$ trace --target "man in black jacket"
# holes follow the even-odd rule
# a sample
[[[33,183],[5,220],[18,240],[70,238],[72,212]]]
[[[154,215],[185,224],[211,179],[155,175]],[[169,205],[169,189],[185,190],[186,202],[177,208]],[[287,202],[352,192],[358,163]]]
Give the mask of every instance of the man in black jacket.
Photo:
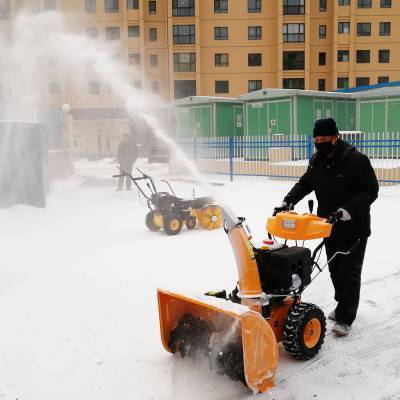
[[[368,238],[371,234],[370,225],[370,205],[377,199],[379,188],[375,173],[367,156],[359,152],[352,146],[340,139],[334,118],[316,120],[313,133],[314,143],[317,151],[310,161],[308,169],[284,199],[281,207],[285,208],[297,203],[308,194],[314,190],[318,201],[318,216],[326,218],[331,216],[339,220],[333,227],[332,233],[326,243],[326,252],[328,260],[338,251],[347,251],[355,242],[359,241],[358,247],[349,255],[339,255],[329,262],[329,269],[337,303],[336,309],[327,316],[336,322],[332,330],[337,334],[343,336],[348,334],[355,319],[359,303],[361,280],[361,272]]]

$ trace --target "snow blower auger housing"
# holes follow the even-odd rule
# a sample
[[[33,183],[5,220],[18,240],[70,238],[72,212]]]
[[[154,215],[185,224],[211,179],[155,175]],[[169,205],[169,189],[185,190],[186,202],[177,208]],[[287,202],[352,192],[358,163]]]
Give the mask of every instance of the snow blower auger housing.
[[[210,365],[218,371],[244,383],[254,392],[264,392],[274,384],[274,377],[278,362],[278,343],[282,342],[283,346],[288,353],[300,360],[308,360],[318,353],[323,343],[326,329],[326,321],[322,310],[315,305],[301,301],[301,293],[322,270],[316,260],[332,228],[332,221],[321,218],[311,213],[302,215],[292,212],[279,213],[268,219],[269,234],[286,239],[301,240],[323,238],[312,254],[309,248],[288,245],[274,241],[265,241],[259,246],[252,245],[250,232],[244,222],[244,218],[236,217],[230,210],[224,208],[224,229],[231,243],[237,264],[239,280],[237,288],[229,294],[225,291],[209,292],[199,296],[188,296],[158,289],[159,314],[162,343],[167,351],[180,354],[182,357],[203,355],[210,359]]]
[[[114,177],[126,176],[130,178],[137,188],[141,196],[145,198],[149,211],[145,218],[145,223],[149,230],[154,231],[158,231],[162,229],[169,235],[178,235],[184,225],[190,230],[195,228],[197,224],[208,230],[219,229],[222,225],[222,211],[220,207],[215,204],[215,200],[211,197],[201,197],[190,199],[185,199],[177,197],[168,181],[162,180],[169,188],[169,192],[162,192],[158,191],[153,178],[138,169],[137,170],[141,175],[138,177],[133,177],[132,175],[121,170],[120,175],[114,175]],[[139,181],[144,181],[147,189],[145,190],[140,186]]]

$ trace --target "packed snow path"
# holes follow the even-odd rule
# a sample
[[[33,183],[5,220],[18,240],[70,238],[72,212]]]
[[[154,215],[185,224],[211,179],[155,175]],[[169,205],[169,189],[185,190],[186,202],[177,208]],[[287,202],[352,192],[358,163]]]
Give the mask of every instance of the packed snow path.
[[[54,185],[45,210],[19,206],[0,211],[0,241],[2,257],[0,267],[0,399],[12,400],[81,399],[111,400],[144,399],[249,399],[254,397],[243,386],[211,372],[204,366],[174,357],[165,352],[160,343],[156,294],[157,287],[200,294],[209,289],[232,288],[236,280],[236,267],[229,242],[222,230],[209,232],[200,229],[190,232],[184,228],[179,236],[171,237],[147,231],[144,222],[146,207],[139,202],[135,192],[116,192],[110,177],[115,171],[109,162],[79,162],[75,178]],[[346,338],[337,338],[330,333],[330,322],[322,351],[316,358],[307,362],[294,361],[282,349],[275,388],[258,397],[262,399],[361,399],[400,400],[400,262],[398,258],[398,240],[400,187],[381,188],[380,197],[373,207],[373,235],[369,242],[364,268],[360,311],[351,335]],[[290,187],[291,183],[257,181],[226,184],[222,191],[225,199],[238,215],[244,215],[256,236],[263,238],[266,218]],[[304,300],[319,304],[327,314],[334,306],[329,273],[325,271],[304,294]],[[174,183],[176,192],[186,198],[192,195],[192,184]],[[164,176],[165,170],[154,170],[154,166],[142,166],[149,172]],[[205,190],[196,188],[198,195],[206,195]],[[306,211],[304,201],[298,211]]]

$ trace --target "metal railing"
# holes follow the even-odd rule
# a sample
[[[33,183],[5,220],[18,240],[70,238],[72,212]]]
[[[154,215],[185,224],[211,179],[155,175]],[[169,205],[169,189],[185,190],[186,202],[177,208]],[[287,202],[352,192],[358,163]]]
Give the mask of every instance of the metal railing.
[[[257,136],[221,137],[182,138],[178,141],[190,159],[195,160],[199,169],[204,172],[226,175],[232,180],[239,176],[259,176],[272,179],[287,180],[296,180],[304,173],[314,152],[314,147],[312,136],[305,134],[295,135],[273,135]],[[369,157],[372,165],[377,175],[380,184],[395,184],[400,183],[400,133],[396,132],[368,133],[361,136],[343,134],[343,139],[347,141]]]

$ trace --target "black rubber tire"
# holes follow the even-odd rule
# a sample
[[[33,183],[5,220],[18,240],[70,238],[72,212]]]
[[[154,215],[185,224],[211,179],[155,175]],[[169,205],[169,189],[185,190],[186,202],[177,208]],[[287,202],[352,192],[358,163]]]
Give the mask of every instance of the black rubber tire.
[[[292,308],[287,315],[285,321],[282,342],[285,349],[288,353],[297,359],[302,360],[308,360],[315,356],[319,351],[324,341],[326,329],[326,320],[324,314],[320,308],[313,304],[309,303],[299,303]],[[321,330],[319,339],[316,344],[311,347],[306,346],[304,337],[306,326],[312,319],[316,319],[319,321]]]
[[[186,220],[186,225],[187,229],[189,229],[190,230],[195,228],[197,223],[196,217],[192,216],[188,216],[190,217]]]
[[[151,212],[148,212],[145,218],[145,223],[147,227],[150,231],[157,231],[161,228],[154,224],[154,211],[149,211]]]
[[[181,216],[178,214],[169,214],[165,216],[164,217],[164,222],[163,227],[165,232],[169,235],[175,235],[179,234],[182,228],[183,222]],[[173,221],[177,221],[178,225],[175,227],[171,226]]]

